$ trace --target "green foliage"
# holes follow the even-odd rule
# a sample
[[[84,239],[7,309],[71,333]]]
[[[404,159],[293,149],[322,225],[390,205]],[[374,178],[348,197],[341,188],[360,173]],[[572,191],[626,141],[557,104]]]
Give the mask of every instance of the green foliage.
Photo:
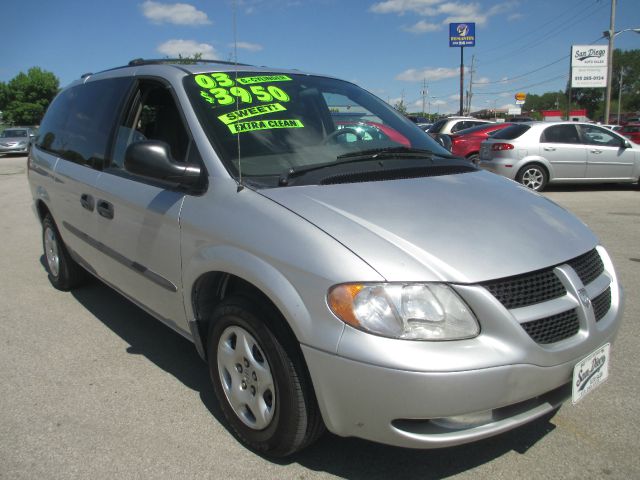
[[[45,71],[37,67],[32,67],[26,74],[21,72],[7,83],[0,83],[0,108],[3,112],[3,117],[5,122],[12,125],[38,125],[42,118],[48,106],[59,90],[59,80],[53,73]]]
[[[622,83],[622,98],[621,111],[626,112],[635,112],[640,110],[640,49],[622,51],[616,48],[614,55],[612,81],[612,112],[613,110],[613,100],[619,101],[620,74],[622,69],[623,74]]]
[[[406,115],[407,113],[407,108],[403,100],[401,99],[395,103],[393,107],[399,112]]]
[[[186,56],[183,57],[180,53],[178,56],[178,60],[174,63],[181,64],[197,64],[202,58],[203,53],[195,53],[192,57]]]

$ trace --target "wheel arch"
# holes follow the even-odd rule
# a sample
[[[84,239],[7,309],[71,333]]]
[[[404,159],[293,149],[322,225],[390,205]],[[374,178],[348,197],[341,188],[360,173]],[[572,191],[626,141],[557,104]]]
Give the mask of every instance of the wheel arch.
[[[278,333],[285,335],[299,347],[299,343],[306,337],[311,326],[311,316],[298,292],[283,274],[270,264],[246,251],[229,246],[219,246],[208,249],[191,261],[191,266],[198,265],[198,272],[192,272],[188,265],[184,277],[194,279],[191,281],[185,280],[185,293],[189,293],[189,299],[185,304],[190,328],[200,355],[206,358],[206,342],[211,314],[220,302],[232,295],[242,295],[258,299],[273,309],[281,324],[274,326]],[[203,264],[208,264],[206,269]]]

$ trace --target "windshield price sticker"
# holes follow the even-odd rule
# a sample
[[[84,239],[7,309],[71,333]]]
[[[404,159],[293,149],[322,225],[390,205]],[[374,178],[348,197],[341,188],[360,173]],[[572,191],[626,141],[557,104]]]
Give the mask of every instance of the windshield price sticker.
[[[608,378],[609,372],[610,344],[606,344],[578,363],[574,368],[572,390],[572,400],[575,405],[578,402]]]
[[[234,86],[230,88],[217,87],[207,90],[201,90],[200,94],[204,100],[212,104],[227,105],[234,104],[238,98],[242,103],[254,103],[254,101],[265,102],[270,102],[275,99],[281,102],[289,102],[290,98],[288,94],[280,88],[272,85],[265,87],[257,85],[253,85],[248,88]]]
[[[282,119],[278,120],[274,119],[275,120],[265,120],[235,123],[228,125],[229,130],[234,134],[261,130],[265,130],[287,128],[304,128],[303,124],[300,120],[292,119]]]
[[[285,75],[273,75],[271,76],[264,76],[242,77],[237,79],[237,82],[243,85],[253,84],[258,83],[269,83],[276,82],[291,81],[291,78]]]
[[[244,119],[267,114],[280,111],[286,111],[285,107],[279,103],[272,103],[274,104],[260,105],[230,112],[226,114],[217,117],[224,123],[228,125]]]

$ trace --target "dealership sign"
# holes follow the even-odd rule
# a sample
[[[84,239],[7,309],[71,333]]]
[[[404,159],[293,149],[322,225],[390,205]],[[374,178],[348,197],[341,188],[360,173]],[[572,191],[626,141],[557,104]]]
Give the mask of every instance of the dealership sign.
[[[449,23],[449,47],[471,47],[475,46],[475,23],[471,22],[465,23]]]
[[[572,77],[571,84],[572,88],[593,88],[606,87],[607,79],[608,46],[604,45],[573,45],[571,55],[571,67]]]

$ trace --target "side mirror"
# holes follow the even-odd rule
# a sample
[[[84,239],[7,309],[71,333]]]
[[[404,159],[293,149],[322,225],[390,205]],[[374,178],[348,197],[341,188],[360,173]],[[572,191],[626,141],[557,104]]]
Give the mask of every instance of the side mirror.
[[[623,143],[623,148],[632,148],[632,147],[631,143],[628,140],[624,140]]]
[[[126,170],[134,174],[146,177],[166,184],[171,187],[186,186],[195,186],[200,182],[201,176],[201,170],[200,166],[189,164],[178,163],[172,160],[169,146],[166,142],[145,140],[133,143],[128,146],[125,152],[124,166]]]

